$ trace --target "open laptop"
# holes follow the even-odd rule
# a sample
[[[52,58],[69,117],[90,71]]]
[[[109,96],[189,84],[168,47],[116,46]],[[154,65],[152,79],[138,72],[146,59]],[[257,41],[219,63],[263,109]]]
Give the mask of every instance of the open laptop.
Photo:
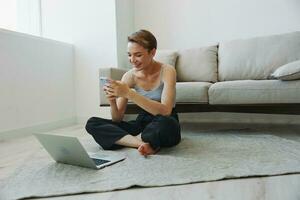
[[[126,158],[121,155],[110,155],[104,151],[99,153],[88,153],[84,148],[76,137],[64,136],[57,135],[41,134],[34,134],[39,141],[48,152],[55,161],[61,163],[73,165],[90,168],[96,169],[100,169],[107,166],[123,160]]]

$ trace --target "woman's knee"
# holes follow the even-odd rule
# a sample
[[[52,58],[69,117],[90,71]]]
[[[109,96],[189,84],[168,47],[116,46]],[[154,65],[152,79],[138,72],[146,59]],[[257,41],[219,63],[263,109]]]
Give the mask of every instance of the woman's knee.
[[[88,119],[85,127],[86,131],[91,134],[93,131],[94,130],[101,125],[108,122],[105,121],[107,120],[102,118],[96,117],[92,117]]]
[[[175,118],[168,116],[164,116],[160,115],[156,117],[155,122],[156,120],[159,124],[159,128],[160,127],[164,129],[172,128],[171,129],[174,127],[175,129],[179,124],[179,123]]]
[[[158,120],[159,120],[159,129],[161,144],[162,146],[169,147],[177,145],[180,142],[181,138],[181,134],[180,125],[178,121],[172,117],[161,116]]]
[[[92,127],[93,127],[94,124],[97,119],[96,117],[92,117],[88,119],[86,124],[85,128],[87,131]]]

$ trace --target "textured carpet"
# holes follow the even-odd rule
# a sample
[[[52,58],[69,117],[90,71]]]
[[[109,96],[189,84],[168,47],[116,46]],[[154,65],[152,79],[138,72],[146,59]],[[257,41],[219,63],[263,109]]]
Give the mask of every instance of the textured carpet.
[[[189,133],[183,135],[182,141],[178,146],[171,148],[163,149],[156,155],[145,158],[139,155],[136,150],[127,148],[118,152],[125,153],[127,158],[123,161],[106,168],[99,170],[95,170],[55,163],[44,150],[36,153],[1,186],[0,193],[0,199],[17,199],[33,197],[59,196],[63,195],[109,191],[123,189],[135,186],[147,187],[184,184],[218,180],[232,178],[256,176],[265,176],[300,172],[300,143],[263,133],[252,135],[247,130],[224,131],[218,131],[210,132],[208,131],[195,134]],[[89,138],[81,141],[87,147],[93,145],[97,145]]]

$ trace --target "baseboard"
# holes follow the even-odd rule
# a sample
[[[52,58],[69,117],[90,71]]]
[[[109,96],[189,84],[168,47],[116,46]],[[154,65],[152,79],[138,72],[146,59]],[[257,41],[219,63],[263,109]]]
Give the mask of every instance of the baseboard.
[[[56,129],[65,127],[77,124],[76,116],[72,118],[66,119],[52,122],[40,124],[35,126],[26,127],[18,129],[16,129],[5,131],[0,132],[0,139],[7,139],[19,137],[34,134],[32,133],[37,133],[50,131]]]
[[[101,108],[97,110],[88,114],[85,113],[85,114],[77,116],[77,123],[80,124],[86,124],[87,120],[92,117],[99,117],[107,119],[111,119],[110,108],[111,107],[99,107]]]
[[[82,124],[82,125],[86,123],[89,118],[89,117],[84,117],[80,116],[82,117],[77,117],[77,122],[78,124]],[[91,117],[93,116],[89,116]]]

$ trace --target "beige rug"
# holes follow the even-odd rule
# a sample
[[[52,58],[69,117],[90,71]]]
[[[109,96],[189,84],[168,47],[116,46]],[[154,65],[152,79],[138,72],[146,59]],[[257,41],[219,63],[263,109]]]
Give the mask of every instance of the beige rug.
[[[226,132],[219,131],[209,132],[209,131],[196,134],[189,133],[184,135],[181,143],[175,147],[161,150],[157,155],[146,158],[139,155],[135,149],[124,149],[120,151],[127,155],[126,160],[101,170],[95,170],[55,163],[44,150],[36,154],[25,163],[23,167],[19,169],[1,186],[0,193],[0,199],[19,199],[33,197],[44,197],[97,192],[103,192],[129,188],[135,186],[148,187],[184,184],[242,177],[275,175],[300,172],[300,143],[263,133],[256,135],[249,135],[248,131],[239,130]],[[96,145],[90,138],[82,141],[87,148],[90,145]]]

